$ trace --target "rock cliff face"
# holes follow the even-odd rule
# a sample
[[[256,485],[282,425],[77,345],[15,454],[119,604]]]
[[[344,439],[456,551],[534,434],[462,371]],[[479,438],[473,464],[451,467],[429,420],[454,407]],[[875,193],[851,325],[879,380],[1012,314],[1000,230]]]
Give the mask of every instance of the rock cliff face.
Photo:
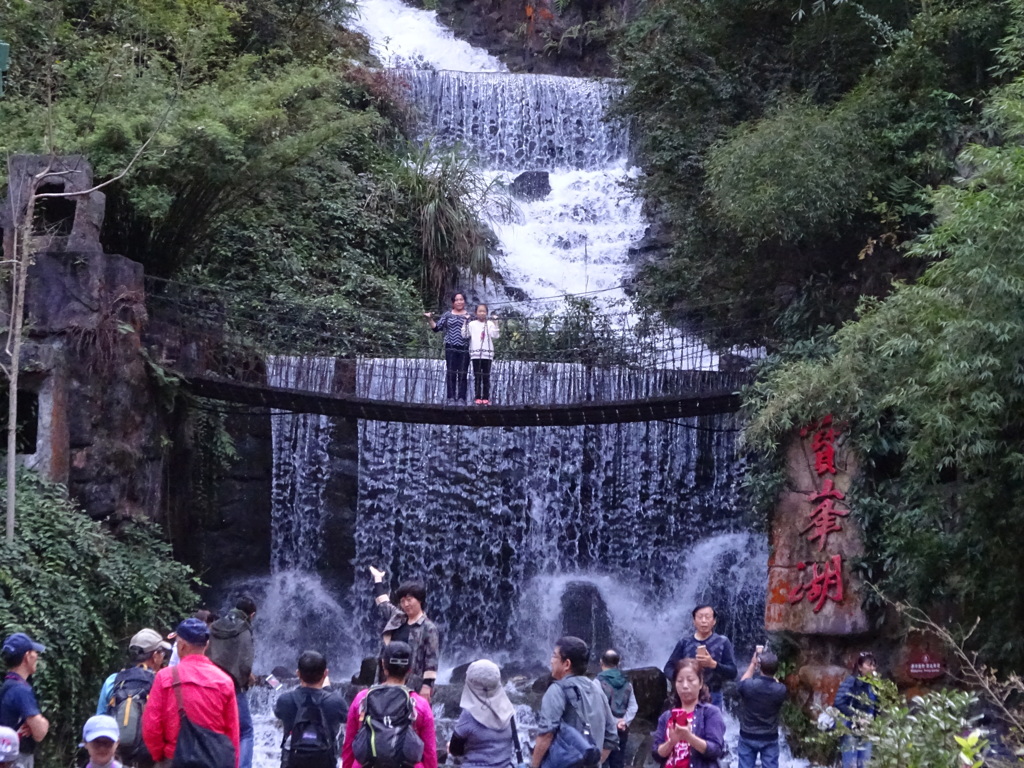
[[[273,415],[188,399],[162,366],[202,358],[209,350],[162,315],[147,298],[142,264],[104,252],[99,238],[104,212],[104,195],[92,191],[92,169],[83,157],[48,158],[25,156],[12,159],[8,201],[26,201],[38,175],[36,193],[67,193],[68,197],[38,198],[29,243],[34,253],[26,287],[25,326],[19,385],[23,451],[19,460],[51,481],[67,484],[70,494],[90,517],[116,525],[119,520],[146,517],[164,526],[178,556],[215,586],[267,572],[272,559]],[[339,422],[330,450],[328,508],[340,512],[324,523],[319,569],[339,581],[350,580],[358,464],[356,423]],[[13,257],[16,236],[27,218],[27,209],[5,202],[0,208],[0,227],[7,259]],[[211,429],[231,441],[238,456],[231,462],[210,454]],[[9,315],[8,290],[0,293],[0,314]],[[243,361],[266,373],[263,359]]]
[[[546,0],[438,0],[438,17],[460,37],[498,57],[514,72],[579,76],[614,76],[614,64],[608,48],[616,32],[630,12],[629,1],[573,0],[563,3]]]

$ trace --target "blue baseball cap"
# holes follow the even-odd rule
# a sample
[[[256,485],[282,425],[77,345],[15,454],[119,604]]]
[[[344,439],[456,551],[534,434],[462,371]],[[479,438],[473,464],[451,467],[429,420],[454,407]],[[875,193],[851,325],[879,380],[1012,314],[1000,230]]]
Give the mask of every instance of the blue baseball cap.
[[[205,645],[209,640],[209,628],[206,623],[199,619],[193,617],[183,620],[178,626],[174,634],[190,645]]]
[[[32,650],[41,653],[46,650],[45,646],[36,642],[25,633],[15,633],[6,637],[0,650],[5,658],[17,660],[24,656],[27,652]]]

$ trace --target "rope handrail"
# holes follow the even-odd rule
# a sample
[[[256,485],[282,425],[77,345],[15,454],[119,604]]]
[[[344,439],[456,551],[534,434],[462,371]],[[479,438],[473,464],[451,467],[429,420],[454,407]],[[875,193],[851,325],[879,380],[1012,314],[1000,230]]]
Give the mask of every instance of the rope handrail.
[[[240,303],[222,292],[154,279],[146,300],[155,321],[273,353],[318,354],[346,357],[362,356],[439,357],[443,348],[442,334],[432,333],[421,314],[303,305],[279,299],[260,300],[258,305]],[[543,315],[508,314],[498,319],[500,335],[495,344],[498,357],[538,361],[573,361],[595,365],[637,367],[708,367],[718,355],[696,336],[687,335],[652,313],[570,311]],[[702,326],[702,337],[736,329],[736,324]],[[728,349],[719,352],[737,353]]]
[[[463,405],[482,398],[518,412],[503,423],[535,423],[522,413],[543,412],[547,423],[591,423],[596,420],[662,418],[736,407],[736,391],[750,379],[745,370],[753,353],[715,352],[697,336],[688,336],[655,315],[570,309],[557,315],[508,315],[501,321],[491,371],[446,366],[443,333],[433,333],[420,315],[309,306],[273,299],[253,305],[240,302],[224,292],[151,279],[147,285],[148,337],[164,347],[161,356],[198,391],[251,403],[293,403],[297,409],[316,408],[325,413],[398,414],[397,419],[452,418],[422,415],[438,405]],[[468,423],[490,422],[474,417]]]

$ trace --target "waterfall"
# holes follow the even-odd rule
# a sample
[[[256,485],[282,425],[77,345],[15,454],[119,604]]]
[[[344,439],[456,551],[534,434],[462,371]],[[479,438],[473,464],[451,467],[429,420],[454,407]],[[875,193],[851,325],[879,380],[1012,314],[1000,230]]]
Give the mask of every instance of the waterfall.
[[[615,81],[552,76],[455,71],[404,70],[402,74],[420,119],[419,135],[441,145],[458,144],[477,158],[487,178],[509,184],[520,171],[546,171],[552,192],[542,198],[518,201],[522,216],[517,220],[491,222],[501,242],[499,268],[506,281],[533,298],[597,292],[602,307],[625,298],[621,285],[626,274],[629,246],[643,236],[646,225],[640,200],[628,186],[638,173],[628,165],[629,137],[625,124],[606,116],[621,85]]]
[[[613,609],[613,640],[631,648],[633,664],[662,664],[688,620],[693,599],[712,599],[721,605],[728,622],[747,641],[761,621],[766,561],[763,542],[735,530],[742,515],[738,464],[734,446],[737,417],[727,415],[660,422],[553,428],[482,429],[376,422],[360,424],[359,523],[356,529],[356,564],[385,566],[401,578],[421,578],[429,584],[428,613],[443,628],[449,665],[467,661],[482,652],[507,657],[537,657],[538,649],[557,638],[560,589],[571,580],[594,583],[607,605],[634,605],[632,615]],[[518,363],[515,382],[507,385],[495,367],[495,398],[533,378],[563,400],[584,366]],[[589,382],[610,399],[636,397],[650,390],[645,376],[636,376]],[[369,374],[381,361],[362,361],[356,378],[362,396],[374,397],[386,378]],[[389,360],[393,375],[401,365],[420,365],[423,361]],[[369,633],[376,619],[366,607],[363,624]],[[667,612],[663,605],[667,598],[680,604]]]
[[[620,163],[628,150],[628,133],[620,122],[598,118],[608,112],[614,93],[621,87],[612,82],[555,76],[415,70],[403,70],[401,76],[408,86],[408,94],[420,117],[421,138],[433,138],[445,145],[460,144],[476,157],[483,168],[506,171],[600,169]]]
[[[428,584],[426,611],[442,628],[442,672],[485,654],[499,661],[541,668],[562,628],[562,604],[568,591],[581,585],[599,600],[609,642],[621,648],[626,666],[663,665],[680,634],[692,630],[690,612],[697,602],[714,602],[720,613],[719,629],[733,638],[741,658],[762,640],[767,554],[764,536],[747,532],[736,436],[740,417],[729,415],[614,425],[505,429],[362,422],[358,423],[358,480],[350,593],[335,594],[317,572],[323,522],[339,511],[326,508],[324,491],[335,424],[332,419],[274,414],[273,562],[257,621],[257,665],[261,671],[292,662],[304,647],[324,647],[336,680],[355,672],[360,655],[377,649],[380,627],[372,606],[367,565],[382,567],[396,580],[419,578]],[[639,171],[630,167],[628,129],[605,116],[620,84],[610,81],[509,74],[497,60],[451,36],[430,12],[410,8],[398,0],[360,0],[360,24],[377,56],[406,82],[420,118],[420,135],[441,146],[459,143],[476,157],[488,178],[511,182],[520,171],[547,171],[551,193],[520,204],[519,220],[493,224],[501,243],[499,269],[509,283],[533,298],[590,292],[603,308],[624,300],[629,246],[643,236],[646,222],[631,186]],[[493,399],[500,403],[585,401],[595,395],[637,397],[657,392],[664,370],[609,374],[574,364],[498,361],[494,366]],[[402,397],[411,402],[439,402],[443,382],[443,361],[358,360],[355,373],[356,394],[371,397]],[[330,391],[336,377],[333,360],[268,359],[268,381]],[[270,697],[259,695],[260,766],[275,761]],[[717,369],[718,357],[707,350],[686,363],[694,369]]]
[[[293,414],[277,411],[272,416],[273,449],[275,457],[292,457],[287,461],[275,460],[273,464],[271,570],[277,572],[288,570],[309,571],[314,569],[320,553],[322,518],[325,512],[323,501],[329,466],[328,448],[332,435],[332,419],[312,414]],[[337,360],[333,358],[298,358],[271,356],[266,361],[267,383],[271,386],[312,391],[329,391]]]
[[[271,509],[271,559],[269,576],[236,587],[253,593],[259,607],[254,632],[258,670],[264,673],[281,664],[291,671],[300,652],[310,647],[324,652],[340,672],[346,671],[358,654],[359,643],[351,632],[351,612],[324,583],[316,571],[323,547],[323,522],[331,512],[324,500],[332,465],[330,450],[335,431],[335,420],[325,416],[274,411],[271,415],[273,462]],[[266,359],[267,381],[271,386],[327,392],[333,389],[337,363],[334,358],[308,358],[273,356]]]

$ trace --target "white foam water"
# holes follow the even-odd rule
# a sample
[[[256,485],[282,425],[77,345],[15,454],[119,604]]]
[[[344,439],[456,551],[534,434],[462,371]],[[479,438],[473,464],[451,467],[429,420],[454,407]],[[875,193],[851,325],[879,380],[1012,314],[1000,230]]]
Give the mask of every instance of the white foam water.
[[[417,68],[437,70],[454,69],[475,72],[502,72],[508,70],[498,59],[454,36],[452,32],[439,23],[435,12],[413,8],[397,0],[361,0],[357,3],[358,15],[352,25],[367,35],[371,43],[371,50],[384,66],[390,68]]]
[[[585,428],[509,430],[506,437],[463,428],[361,423],[359,498],[355,530],[357,579],[371,561],[429,581],[432,590],[427,612],[447,624],[445,666],[483,652],[526,654],[543,663],[558,632],[557,605],[569,581],[595,586],[607,607],[615,637],[634,664],[661,665],[681,632],[688,630],[691,604],[708,596],[722,601],[749,646],[761,607],[766,553],[763,538],[734,531],[737,509],[735,448],[728,419]],[[500,61],[456,38],[430,12],[413,9],[398,0],[359,0],[359,25],[386,67],[420,70],[404,74],[423,117],[422,135],[462,143],[478,157],[487,175],[509,181],[522,170],[548,170],[552,192],[545,199],[521,203],[522,218],[515,224],[495,222],[503,256],[500,268],[510,281],[532,297],[597,292],[602,307],[622,300],[629,245],[642,235],[646,222],[628,183],[638,174],[629,164],[627,131],[602,119],[618,83],[504,74]],[[378,642],[365,593],[338,599],[313,570],[318,535],[324,515],[324,469],[332,419],[275,417],[274,535],[272,576],[252,587],[261,594],[257,630],[257,671],[291,665],[304,647],[326,648],[335,679],[350,676],[360,655]],[[279,764],[280,729],[271,714],[276,694],[262,688],[250,694],[257,728],[256,766],[266,768]],[[310,364],[307,385],[334,377],[327,360]],[[268,373],[288,383],[294,361],[268,361]],[[461,464],[430,463],[423,447],[445,460],[454,446]],[[492,603],[468,611],[465,599]],[[417,547],[398,547],[395,541],[415,541]]]

